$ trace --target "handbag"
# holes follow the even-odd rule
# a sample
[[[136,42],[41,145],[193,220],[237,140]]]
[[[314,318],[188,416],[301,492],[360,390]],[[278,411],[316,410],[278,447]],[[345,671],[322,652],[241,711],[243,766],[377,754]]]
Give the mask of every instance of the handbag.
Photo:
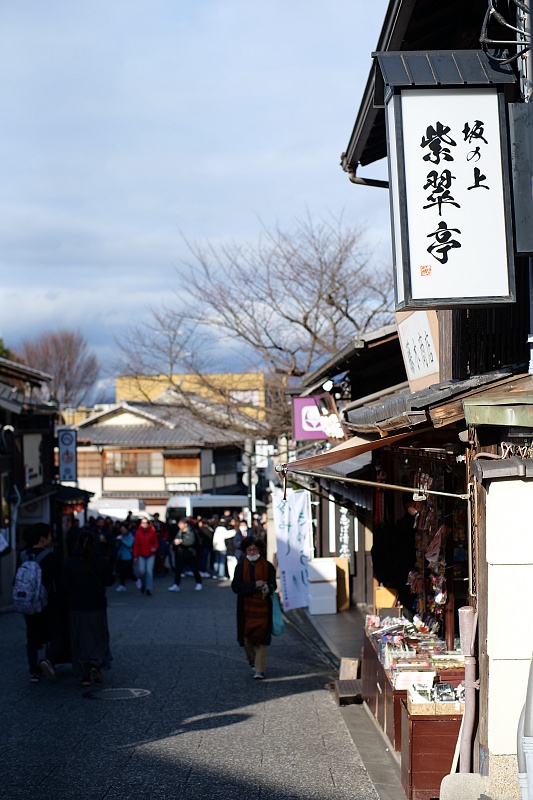
[[[279,636],[284,633],[285,629],[285,623],[282,614],[280,603],[278,597],[275,592],[272,596],[272,634],[275,636]]]

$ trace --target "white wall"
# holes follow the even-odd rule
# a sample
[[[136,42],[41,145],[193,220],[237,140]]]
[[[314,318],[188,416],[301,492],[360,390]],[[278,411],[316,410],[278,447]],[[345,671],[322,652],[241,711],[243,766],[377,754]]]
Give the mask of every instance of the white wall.
[[[152,492],[156,491],[161,492],[166,490],[165,477],[153,477],[147,476],[145,477],[104,477],[103,486],[104,491],[109,492],[115,491],[128,492],[133,495],[137,492],[141,491],[146,492]]]
[[[529,622],[533,584],[533,532],[532,528],[533,480],[506,479],[490,482],[487,491],[486,519],[488,577],[488,624],[487,649],[489,660],[488,723],[488,750],[495,755],[516,754],[516,725],[525,699],[530,662],[533,650],[533,627]]]

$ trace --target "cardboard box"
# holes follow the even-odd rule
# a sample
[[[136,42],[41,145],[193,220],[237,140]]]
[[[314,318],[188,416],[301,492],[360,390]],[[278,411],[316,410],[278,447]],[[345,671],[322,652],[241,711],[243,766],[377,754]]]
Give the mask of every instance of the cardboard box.
[[[308,610],[310,615],[331,614],[337,614],[337,609],[336,594],[328,597],[315,597],[312,595],[309,596],[309,601]]]
[[[350,607],[350,563],[347,557],[337,557],[334,559],[336,566],[337,605],[337,610],[340,611],[348,610]]]
[[[379,608],[390,608],[394,607],[397,597],[397,593],[389,588],[381,586],[376,586],[374,592],[374,609]]]
[[[434,705],[435,705],[435,712],[436,716],[462,715],[464,712],[464,703],[459,701],[454,701],[444,702],[436,701]]]
[[[423,715],[434,716],[436,713],[435,706],[435,702],[431,701],[423,702],[412,702],[408,696],[407,701],[407,708],[410,715],[415,716],[419,716]]]
[[[337,566],[334,558],[316,558],[308,561],[308,579],[310,583],[331,582],[336,582],[337,578]]]

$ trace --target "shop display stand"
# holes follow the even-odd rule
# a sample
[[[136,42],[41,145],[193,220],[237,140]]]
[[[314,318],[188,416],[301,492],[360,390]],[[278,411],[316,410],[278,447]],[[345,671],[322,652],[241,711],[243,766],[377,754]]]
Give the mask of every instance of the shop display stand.
[[[439,796],[441,781],[450,772],[462,718],[460,714],[441,716],[410,715],[407,708],[406,699],[401,699],[401,781],[408,800],[430,800]]]
[[[395,751],[399,752],[401,757],[401,775],[402,785],[408,800],[431,800],[439,795],[441,780],[450,771],[462,717],[461,713],[422,715],[410,714],[407,707],[407,690],[394,689],[386,671],[379,659],[372,640],[365,631],[361,677],[363,698]]]
[[[387,673],[379,660],[377,652],[371,640],[365,631],[362,670],[362,696],[395,750],[400,752],[401,746],[401,712],[400,701],[407,698],[407,690],[394,690]]]

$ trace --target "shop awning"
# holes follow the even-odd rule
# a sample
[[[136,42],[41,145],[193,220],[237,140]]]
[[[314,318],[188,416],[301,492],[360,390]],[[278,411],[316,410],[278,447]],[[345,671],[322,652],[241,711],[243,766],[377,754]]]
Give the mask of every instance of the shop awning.
[[[57,502],[66,505],[87,504],[94,495],[94,493],[89,491],[83,490],[77,487],[63,485],[59,485],[56,497]]]
[[[397,442],[413,435],[414,431],[408,431],[403,433],[391,436],[386,436],[378,439],[372,440],[365,439],[357,436],[351,438],[339,445],[322,454],[317,455],[287,463],[282,465],[282,470],[291,472],[308,471],[313,471],[316,469],[334,464],[359,456],[363,454]]]

